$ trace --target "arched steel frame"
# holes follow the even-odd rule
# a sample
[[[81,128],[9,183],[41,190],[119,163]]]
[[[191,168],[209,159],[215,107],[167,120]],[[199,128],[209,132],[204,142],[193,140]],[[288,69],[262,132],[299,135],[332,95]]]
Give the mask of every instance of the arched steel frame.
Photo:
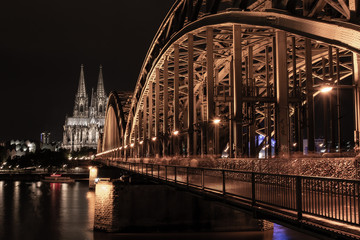
[[[98,153],[114,153],[110,156],[115,157],[121,157],[120,152],[121,154],[120,148],[123,144],[124,140],[124,135],[126,124],[125,119],[125,115],[123,111],[123,107],[120,99],[117,92],[113,91],[109,95],[108,101],[106,109],[106,118],[105,122],[103,135],[100,141],[101,143],[98,148]]]
[[[123,142],[121,147],[131,147],[123,153],[134,157],[182,155],[219,155],[224,148],[228,149],[230,157],[250,156],[255,158],[263,148],[267,157],[274,155],[270,139],[276,139],[276,152],[283,156],[288,156],[291,150],[298,151],[302,148],[302,139],[307,138],[309,151],[314,151],[314,98],[319,92],[322,85],[330,85],[337,88],[337,97],[339,88],[350,88],[354,90],[355,106],[355,143],[359,143],[359,77],[360,29],[358,25],[350,23],[357,20],[359,9],[353,0],[347,1],[340,0],[264,1],[211,1],[179,0],[173,6],[160,27],[150,47],[139,75],[125,127]],[[330,137],[333,144],[340,128],[331,118],[330,123]],[[346,85],[343,80],[353,76],[353,85]],[[217,118],[222,122],[217,125],[212,122]],[[259,140],[259,135],[263,136],[264,140]]]

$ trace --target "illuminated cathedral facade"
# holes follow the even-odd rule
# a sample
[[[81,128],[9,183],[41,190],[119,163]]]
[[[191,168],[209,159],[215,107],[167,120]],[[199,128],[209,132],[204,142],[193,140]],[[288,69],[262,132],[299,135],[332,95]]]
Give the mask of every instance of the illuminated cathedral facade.
[[[73,113],[72,117],[66,117],[64,127],[62,147],[73,151],[77,151],[84,147],[87,147],[96,149],[98,140],[103,131],[107,100],[107,96],[104,88],[104,84],[102,72],[102,66],[100,66],[96,92],[92,89],[90,103],[89,102],[89,97],[86,91],[83,65],[81,65],[79,84],[77,92],[75,96],[75,101]]]

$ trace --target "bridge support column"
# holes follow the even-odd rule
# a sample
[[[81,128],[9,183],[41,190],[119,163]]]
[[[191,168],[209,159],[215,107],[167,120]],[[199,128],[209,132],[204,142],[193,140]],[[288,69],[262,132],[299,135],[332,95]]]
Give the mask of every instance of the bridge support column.
[[[157,159],[160,155],[160,141],[159,137],[160,133],[160,125],[159,127],[160,122],[159,117],[160,119],[160,69],[158,68],[156,68],[156,73],[155,92],[155,136],[155,143],[154,141],[155,147],[155,157],[157,157]]]
[[[147,147],[148,147],[147,151],[149,156],[152,156],[153,153],[152,148],[153,143],[152,138],[153,137],[155,137],[151,134],[153,134],[153,82],[150,82],[149,85],[148,101],[149,105],[148,112],[149,112],[148,119],[148,143]]]
[[[96,184],[95,197],[95,206],[94,229],[109,232],[135,232],[144,231],[148,232],[157,231],[177,231],[180,229],[186,231],[260,231],[267,230],[272,228],[272,223],[264,224],[264,220],[255,219],[251,215],[203,198],[184,191],[180,191],[164,185],[139,184],[138,185],[119,182],[100,182]],[[162,206],[161,208],[153,207],[155,206]]]
[[[194,119],[194,87],[193,78],[194,74],[193,57],[193,36],[192,34],[188,34],[188,121],[188,125],[187,146],[187,151],[189,156],[194,155],[192,154],[196,153],[196,148],[194,148],[194,123],[193,125]]]
[[[180,154],[179,140],[180,130],[179,107],[179,45],[175,43],[174,48],[174,104],[173,102],[174,108],[174,132],[177,131],[177,132],[178,133],[173,135],[173,148],[175,156]]]
[[[214,127],[212,123],[214,116],[214,64],[213,43],[213,39],[214,35],[213,32],[213,28],[209,27],[208,27],[206,31],[206,65],[207,83],[206,87],[207,95],[207,125],[206,123],[208,137],[207,135],[207,145],[208,143],[207,154],[211,155],[215,154],[214,147],[215,147],[214,140]]]
[[[143,157],[147,157],[148,156],[147,147],[148,142],[147,133],[147,98],[145,95],[144,99],[143,108],[143,136],[142,153]]]
[[[98,169],[95,167],[90,167],[89,172],[89,189],[95,189],[95,180],[98,176]]]
[[[137,128],[138,126],[137,132],[138,134],[137,139],[138,139],[137,143],[136,147],[137,146],[138,157],[140,158],[143,157],[142,154],[142,143],[141,145],[142,138],[141,133],[142,129],[141,128],[142,120],[142,116],[141,111],[138,115],[138,123]]]
[[[359,151],[360,145],[360,55],[355,53],[353,53],[353,81],[355,86],[354,91],[354,105],[355,109],[354,113],[355,117],[354,121],[355,125],[354,134],[354,140],[355,146],[357,151]]]
[[[278,134],[277,139],[278,143],[280,156],[285,157],[289,157],[290,152],[289,139],[289,122],[288,99],[288,90],[287,55],[287,39],[285,31],[276,31],[276,81],[277,93],[276,100],[277,98],[278,116],[277,120]]]
[[[233,136],[235,148],[235,157],[241,157],[243,153],[243,137],[242,120],[243,116],[242,111],[242,93],[243,85],[242,80],[243,82],[242,75],[242,57],[241,30],[241,26],[234,24],[233,27],[233,103],[234,125],[233,123],[234,131],[234,136]]]
[[[307,38],[305,40],[305,60],[306,82],[306,93],[307,107],[306,111],[307,113],[307,131],[308,147],[308,151],[310,152],[314,152],[315,150],[314,137],[314,109],[313,88],[312,66],[312,61],[311,40]]]
[[[251,120],[249,126],[250,124],[249,131],[249,135],[250,149],[249,154],[252,158],[256,157],[256,148],[255,137],[256,133],[255,132],[256,128],[255,109],[255,103],[251,102],[250,105],[250,116],[249,116]],[[253,75],[253,70],[254,72],[253,65],[253,47],[249,45],[248,50],[248,79],[250,87],[250,92],[247,94],[251,96],[251,97],[255,97],[255,81]]]
[[[168,128],[168,61],[167,57],[165,57],[163,69],[163,156],[167,156],[168,154],[168,143],[169,139]]]

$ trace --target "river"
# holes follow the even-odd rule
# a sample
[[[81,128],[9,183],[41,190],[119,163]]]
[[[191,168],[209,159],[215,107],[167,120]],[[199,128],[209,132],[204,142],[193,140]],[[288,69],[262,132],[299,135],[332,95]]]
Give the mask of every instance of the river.
[[[259,232],[197,233],[132,233],[126,234],[122,233],[108,234],[110,233],[93,232],[94,212],[94,206],[95,196],[93,191],[89,191],[88,186],[88,182],[62,183],[25,182],[15,181],[0,181],[0,240],[70,240],[74,239],[79,240],[152,240],[217,239],[222,239],[226,240],[235,239],[268,240],[272,239],[283,240],[290,240],[317,239],[307,235],[294,231],[279,225],[275,224],[273,231]]]

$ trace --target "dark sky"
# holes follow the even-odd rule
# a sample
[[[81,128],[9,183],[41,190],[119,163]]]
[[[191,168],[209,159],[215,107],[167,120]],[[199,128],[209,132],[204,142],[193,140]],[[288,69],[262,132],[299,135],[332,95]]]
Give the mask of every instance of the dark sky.
[[[99,66],[103,64],[103,70],[105,89],[108,94],[112,90],[133,90],[143,61],[149,46],[158,28],[174,1],[170,0],[103,0],[99,1],[89,0],[14,0],[2,2],[0,9],[0,75],[1,79],[0,94],[0,141],[15,139],[27,139],[38,140],[42,131],[50,131],[52,140],[62,140],[62,129],[66,114],[72,114],[79,76],[80,64],[84,64],[86,87],[89,95],[92,87],[96,88]]]

